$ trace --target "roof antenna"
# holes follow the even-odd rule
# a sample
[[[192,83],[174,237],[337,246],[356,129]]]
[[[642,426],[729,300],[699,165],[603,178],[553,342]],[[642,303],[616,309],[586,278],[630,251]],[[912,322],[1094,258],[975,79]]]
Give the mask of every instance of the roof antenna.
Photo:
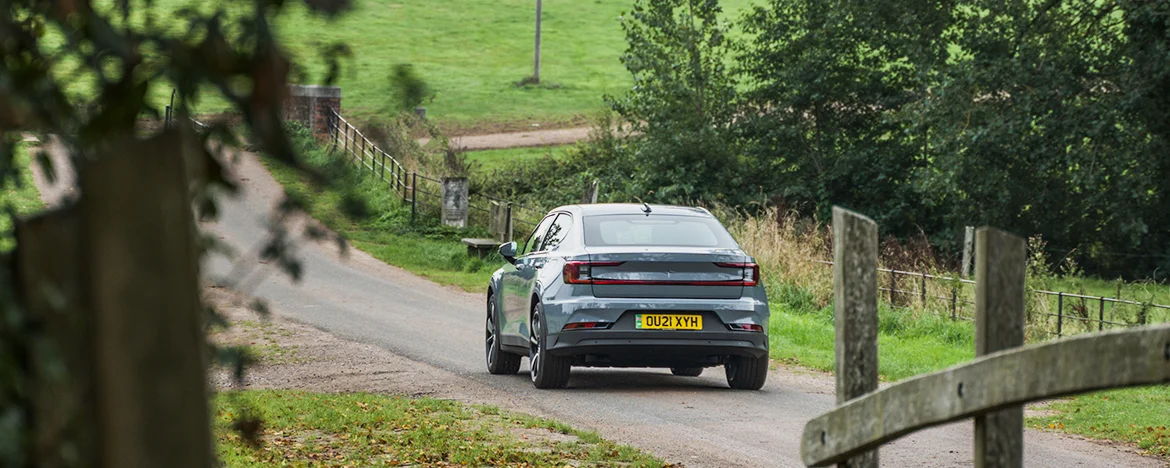
[[[643,207],[642,211],[648,216],[651,212],[651,207],[646,203],[644,202],[642,203]]]

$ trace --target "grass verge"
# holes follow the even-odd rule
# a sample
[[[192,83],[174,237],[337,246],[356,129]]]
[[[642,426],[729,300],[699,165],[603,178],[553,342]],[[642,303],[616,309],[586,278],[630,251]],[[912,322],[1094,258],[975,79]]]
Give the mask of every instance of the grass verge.
[[[215,397],[215,426],[220,460],[230,467],[293,466],[566,466],[664,466],[663,462],[627,446],[613,444],[592,433],[579,431],[553,421],[502,412],[494,407],[464,405],[457,402],[431,399],[415,399],[363,393],[343,394],[324,394],[285,390],[251,390],[221,393]],[[244,420],[259,420],[261,425],[250,442],[236,428],[242,415]]]
[[[31,158],[28,147],[23,143],[18,143],[14,146],[15,152],[11,161],[17,172],[17,177],[3,181],[0,190],[1,197],[0,202],[0,209],[11,210],[18,215],[28,215],[44,209],[44,205],[35,184],[30,166]],[[9,234],[13,228],[9,216],[0,216],[0,248],[0,252],[6,252],[15,247],[15,242]]]
[[[472,170],[483,173],[488,173],[515,164],[527,164],[534,163],[545,157],[559,158],[569,146],[529,147],[474,151],[465,153],[466,160],[474,163]]]
[[[1132,444],[1152,455],[1170,460],[1170,385],[1157,386],[1107,391],[1073,397],[1055,401],[1048,405],[1048,415],[1027,418],[1028,426],[1044,430],[1058,430],[1093,438],[1120,441]]]

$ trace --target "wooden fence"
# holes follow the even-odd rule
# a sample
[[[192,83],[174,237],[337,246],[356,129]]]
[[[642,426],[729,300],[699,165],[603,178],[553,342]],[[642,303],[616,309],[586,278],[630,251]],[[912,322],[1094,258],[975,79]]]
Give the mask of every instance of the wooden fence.
[[[345,154],[360,170],[372,174],[382,181],[412,209],[412,224],[418,216],[438,216],[442,202],[442,181],[410,169],[400,161],[377,146],[356,127],[335,111],[331,111],[331,143]],[[468,225],[491,228],[491,207],[493,203],[506,207],[512,219],[510,226],[523,235],[534,229],[545,214],[544,210],[532,208],[472,190],[469,194],[469,210]]]
[[[975,420],[975,467],[1020,467],[1023,463],[1023,403],[1105,389],[1170,382],[1170,325],[1158,325],[1090,334],[1024,347],[1026,242],[1021,238],[992,228],[980,228],[976,235],[976,359],[966,364],[912,378],[878,391],[877,328],[877,224],[867,217],[834,206],[833,210],[837,396],[839,406],[805,424],[801,445],[802,461],[809,466],[877,467],[879,446],[921,429],[968,418]]]

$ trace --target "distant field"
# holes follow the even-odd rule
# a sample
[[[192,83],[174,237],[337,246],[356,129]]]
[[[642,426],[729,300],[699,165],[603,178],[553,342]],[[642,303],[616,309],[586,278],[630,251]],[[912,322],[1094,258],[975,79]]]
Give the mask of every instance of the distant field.
[[[618,17],[632,8],[633,0],[545,0],[543,4],[542,79],[545,86],[520,88],[514,84],[532,74],[535,0],[447,0],[439,3],[395,0],[353,0],[354,9],[335,21],[309,15],[300,3],[288,2],[288,12],[278,22],[278,33],[288,51],[309,74],[308,84],[320,83],[327,71],[318,47],[336,42],[347,43],[353,58],[343,60],[343,70],[337,84],[343,88],[343,106],[350,115],[368,116],[384,111],[391,103],[388,76],[394,64],[410,63],[438,95],[427,105],[428,115],[447,125],[470,127],[503,122],[565,122],[601,109],[603,95],[621,93],[631,83],[628,75],[618,58],[626,46]],[[155,0],[159,17],[173,22],[175,28],[186,27],[168,13],[189,5],[208,12],[215,4],[198,0]],[[745,6],[759,0],[727,0],[723,2],[727,14],[738,16]],[[204,113],[224,111],[227,105],[219,99],[206,99],[198,109]],[[165,105],[171,89],[166,85],[158,85],[151,92],[156,105]],[[84,83],[77,90],[84,92]]]
[[[491,172],[505,167],[514,161],[518,161],[525,164],[530,163],[536,163],[542,158],[546,156],[557,158],[563,155],[569,146],[552,146],[548,147],[532,147],[474,151],[466,153],[467,159],[475,163],[473,170],[481,172]]]

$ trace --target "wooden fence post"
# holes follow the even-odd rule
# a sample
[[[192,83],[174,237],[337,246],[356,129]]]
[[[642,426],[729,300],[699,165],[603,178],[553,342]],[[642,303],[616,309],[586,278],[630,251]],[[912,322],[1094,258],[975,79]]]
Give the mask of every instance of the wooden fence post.
[[[836,333],[836,391],[838,404],[874,391],[878,386],[877,328],[877,224],[866,216],[838,207],[833,207],[833,240],[834,318]],[[875,468],[880,464],[877,449],[838,465],[850,468]],[[882,421],[853,421],[854,424],[880,426]]]
[[[1058,303],[1057,326],[1057,334],[1058,338],[1062,337],[1063,319],[1063,292],[1058,292]]]
[[[979,228],[976,237],[976,357],[1004,350],[1023,346],[1025,331],[1025,278],[1026,242],[1020,237],[992,228]],[[1023,406],[1014,406],[975,418],[975,467],[1023,467]]]
[[[126,140],[106,146],[79,174],[81,196],[76,205],[17,224],[20,288],[31,315],[44,320],[45,334],[55,345],[68,382],[34,372],[34,428],[38,452],[37,466],[61,466],[62,447],[72,446],[80,466],[204,468],[213,464],[213,455],[204,360],[206,349],[203,332],[195,227],[189,194],[184,141],[173,129],[148,140]]]
[[[44,339],[42,345],[28,347],[30,375],[29,383],[33,452],[30,466],[94,466],[97,455],[96,441],[100,432],[94,398],[94,372],[92,320],[82,302],[81,291],[82,272],[79,267],[80,217],[75,206],[38,215],[30,220],[16,222],[17,248],[15,252],[18,288],[31,323],[39,323]],[[72,446],[73,456],[83,463],[74,465],[67,460],[68,455],[60,449],[64,446]]]
[[[975,231],[973,226],[966,226],[964,230],[964,238],[961,271],[961,278],[965,279],[970,277],[973,257],[973,251],[975,248]]]

